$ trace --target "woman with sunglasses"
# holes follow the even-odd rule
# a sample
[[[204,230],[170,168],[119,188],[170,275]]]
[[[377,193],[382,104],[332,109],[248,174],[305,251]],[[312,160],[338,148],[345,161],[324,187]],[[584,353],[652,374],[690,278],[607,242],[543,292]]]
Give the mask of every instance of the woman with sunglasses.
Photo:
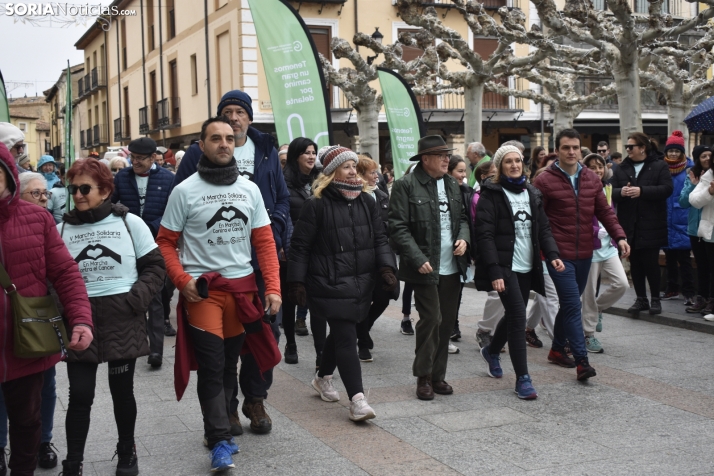
[[[116,157],[110,160],[110,169],[112,173],[115,177],[117,173],[124,168],[128,166],[128,164],[125,158],[121,157]]]
[[[669,168],[656,147],[643,132],[634,132],[628,136],[626,148],[628,156],[614,172],[612,197],[617,206],[617,217],[627,236],[631,249],[630,258],[632,279],[637,298],[633,306],[628,309],[629,314],[648,310],[651,315],[661,314],[659,250],[668,245],[667,208],[667,198],[673,193],[673,183]],[[647,300],[646,281],[649,283],[651,301]]]
[[[145,314],[151,300],[163,285],[165,274],[165,263],[148,226],[138,216],[128,213],[128,209],[120,204],[112,204],[110,198],[114,188],[113,178],[108,168],[94,158],[77,161],[67,172],[68,190],[76,208],[64,215],[64,222],[57,227],[70,253],[78,264],[89,296],[96,337],[88,349],[82,352],[69,352],[67,359],[67,371],[69,382],[69,401],[66,420],[67,457],[63,464],[63,476],[81,475],[84,450],[90,423],[90,414],[95,392],[97,370],[100,363],[108,362],[108,378],[118,435],[117,449],[118,463],[116,474],[120,476],[137,475],[139,471],[134,441],[134,430],[137,412],[133,389],[134,370],[137,358],[149,354]]]

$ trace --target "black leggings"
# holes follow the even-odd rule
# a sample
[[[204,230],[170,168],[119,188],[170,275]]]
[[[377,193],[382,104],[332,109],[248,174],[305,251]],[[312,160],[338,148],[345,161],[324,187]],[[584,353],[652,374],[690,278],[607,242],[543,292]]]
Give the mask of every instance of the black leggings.
[[[631,273],[633,284],[637,297],[647,298],[646,285],[646,281],[649,283],[651,299],[660,299],[660,290],[661,276],[659,262],[659,248],[649,248],[647,249],[633,249],[630,255]]]
[[[404,286],[402,294],[402,314],[408,317],[411,313],[411,303],[413,292],[413,288],[411,283],[404,282]]]
[[[319,369],[318,376],[332,375],[335,369],[338,369],[350,399],[357,394],[363,392],[361,369],[356,347],[356,323],[350,321],[337,319],[327,319],[330,328],[330,332],[325,341],[321,364]]]
[[[698,289],[698,293],[702,298],[707,299],[713,296],[711,289],[711,283],[713,282],[711,278],[711,273],[713,269],[709,262],[714,262],[714,247],[712,250],[712,256],[710,259],[707,245],[711,245],[699,237],[690,236],[690,241],[695,260],[697,267]]]
[[[500,353],[507,340],[509,347],[509,351],[512,364],[517,377],[528,374],[525,334],[526,318],[526,308],[529,298],[531,278],[530,273],[523,273],[511,272],[509,277],[504,279],[505,291],[498,294],[505,310],[505,314],[496,327],[492,340],[489,346],[489,353],[494,354]]]
[[[84,451],[90,424],[90,414],[95,392],[98,364],[94,363],[70,362],[66,364],[69,381],[69,401],[66,419],[67,461],[83,461]],[[133,381],[136,359],[125,359],[108,362],[108,381],[114,407],[114,414],[120,443],[133,444],[137,409],[133,391]]]
[[[383,313],[389,305],[390,297],[387,291],[380,288],[385,283],[380,279],[378,279],[372,297],[372,302],[366,318],[361,322],[357,324],[356,329],[358,340],[358,346],[361,350],[363,348],[372,349],[372,341],[369,334],[371,329],[376,321]]]
[[[289,287],[287,280],[287,263],[280,260],[280,272],[282,295],[282,319],[283,329],[287,344],[296,344],[295,335],[296,309],[297,305],[290,300],[288,291]]]

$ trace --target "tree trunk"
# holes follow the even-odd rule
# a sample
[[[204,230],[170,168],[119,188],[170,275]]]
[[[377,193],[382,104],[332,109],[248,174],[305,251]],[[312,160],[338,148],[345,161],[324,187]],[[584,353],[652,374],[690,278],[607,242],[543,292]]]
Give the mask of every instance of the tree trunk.
[[[379,149],[379,136],[378,119],[380,106],[376,100],[368,103],[363,102],[360,108],[357,112],[357,123],[359,131],[359,151],[354,151],[360,153],[369,153],[377,163],[381,163]]]
[[[466,146],[473,142],[482,142],[482,118],[484,82],[479,82],[471,87],[464,87],[464,138]]]
[[[671,135],[674,130],[678,130],[682,131],[685,139],[685,144],[688,145],[689,137],[688,130],[684,120],[687,115],[693,109],[693,101],[687,101],[684,99],[683,88],[683,84],[681,81],[677,81],[673,90],[667,102],[668,124],[668,135]]]
[[[616,84],[619,114],[620,116],[620,127],[621,139],[624,143],[630,133],[643,130],[642,125],[642,118],[640,88],[640,82],[636,57],[635,60],[626,62],[621,60],[613,62],[613,74]]]
[[[555,109],[553,123],[553,137],[555,137],[558,133],[564,129],[573,128],[574,122],[581,111],[582,108],[575,108],[571,106],[559,104]]]

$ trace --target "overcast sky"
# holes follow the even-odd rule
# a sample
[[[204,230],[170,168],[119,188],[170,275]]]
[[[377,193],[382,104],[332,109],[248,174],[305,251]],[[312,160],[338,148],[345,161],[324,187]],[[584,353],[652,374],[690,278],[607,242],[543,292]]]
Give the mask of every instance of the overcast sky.
[[[34,85],[27,87],[19,87],[11,91],[12,85],[7,84],[8,92],[10,97],[34,96],[36,91],[41,96],[43,90],[49,89],[59,77],[68,60],[73,65],[83,62],[82,53],[73,46],[95,20],[89,17],[84,25],[79,24],[62,27],[51,27],[47,22],[47,17],[43,17],[43,23],[37,26],[15,20],[20,17],[5,15],[5,0],[0,0],[0,70],[6,83],[13,81],[30,82]],[[89,5],[109,5],[112,0],[88,0]],[[35,0],[30,0],[36,3],[57,3]],[[69,3],[81,4],[78,0]]]

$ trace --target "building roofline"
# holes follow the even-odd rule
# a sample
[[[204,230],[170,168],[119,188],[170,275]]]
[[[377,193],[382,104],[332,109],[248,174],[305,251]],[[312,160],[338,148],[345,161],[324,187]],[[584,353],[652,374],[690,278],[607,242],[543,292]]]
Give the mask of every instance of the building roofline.
[[[94,39],[102,32],[103,32],[102,23],[96,20],[83,35],[78,40],[74,45],[77,50],[82,50]],[[131,0],[114,0],[107,8],[117,7],[120,11],[123,7],[131,3]],[[113,17],[109,17],[110,22]]]

